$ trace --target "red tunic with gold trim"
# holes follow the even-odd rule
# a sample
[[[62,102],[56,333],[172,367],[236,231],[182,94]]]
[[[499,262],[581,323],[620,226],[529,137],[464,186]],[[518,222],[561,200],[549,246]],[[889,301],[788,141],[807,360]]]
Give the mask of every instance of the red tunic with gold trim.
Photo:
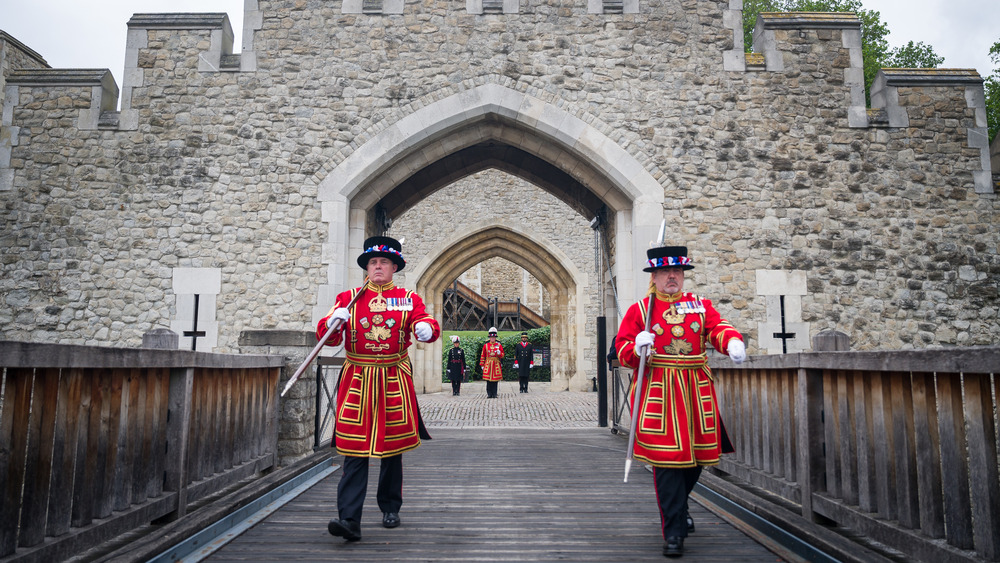
[[[328,339],[327,345],[336,346],[345,340],[346,358],[337,388],[334,442],[338,453],[343,455],[381,458],[396,455],[419,446],[421,436],[428,438],[422,424],[411,374],[412,370],[407,351],[411,343],[410,336],[416,322],[427,322],[433,329],[433,342],[441,335],[439,325],[426,311],[422,299],[414,292],[395,286],[391,281],[380,287],[369,282],[363,287],[339,294],[331,311],[347,305],[358,291],[366,291],[351,309],[351,317],[342,329]],[[320,320],[317,329],[317,339],[326,333],[328,316]]]
[[[668,295],[657,293],[653,308],[650,330],[654,335],[654,351],[646,361],[647,373],[640,393],[641,401],[639,408],[635,408],[635,383],[631,390],[632,413],[639,413],[633,458],[658,467],[688,467],[717,464],[724,444],[729,446],[718,410],[718,403],[711,372],[707,364],[706,352],[709,345],[725,355],[730,339],[743,339],[739,332],[717,312],[710,301],[691,293]],[[630,307],[623,319],[616,337],[618,358],[623,365],[636,369],[640,361],[635,351],[635,337],[645,328],[645,318],[650,296]]]
[[[502,381],[502,371],[501,360],[505,353],[503,348],[499,341],[491,344],[488,340],[482,348],[479,365],[482,367],[483,379],[486,381]]]

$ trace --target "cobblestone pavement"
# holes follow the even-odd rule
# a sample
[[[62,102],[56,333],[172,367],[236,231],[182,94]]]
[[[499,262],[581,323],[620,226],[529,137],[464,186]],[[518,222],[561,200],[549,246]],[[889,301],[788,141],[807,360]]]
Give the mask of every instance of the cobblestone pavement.
[[[425,425],[429,428],[490,428],[494,427],[525,428],[591,428],[597,426],[597,414],[598,394],[594,392],[548,392],[548,382],[530,382],[528,394],[519,393],[517,382],[504,381],[499,384],[499,397],[495,399],[486,399],[485,382],[462,383],[461,396],[453,396],[448,382],[440,393],[420,394],[417,398]]]

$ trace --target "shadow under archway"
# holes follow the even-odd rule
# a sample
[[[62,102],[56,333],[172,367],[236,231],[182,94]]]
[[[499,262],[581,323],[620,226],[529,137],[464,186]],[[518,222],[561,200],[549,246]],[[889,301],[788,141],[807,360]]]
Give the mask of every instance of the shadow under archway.
[[[501,257],[525,269],[543,285],[551,297],[550,324],[552,328],[550,390],[585,390],[587,382],[583,372],[579,351],[585,348],[585,336],[582,332],[584,311],[583,302],[584,289],[588,284],[587,276],[578,271],[560,249],[548,242],[537,238],[509,224],[496,223],[481,226],[456,233],[442,245],[440,253],[426,258],[414,267],[412,273],[418,294],[424,296],[429,312],[438,318],[443,310],[443,292],[461,273],[487,258]],[[422,384],[424,392],[437,392],[441,388],[440,365],[443,344],[439,341],[415,351],[413,355],[415,383],[419,390]]]

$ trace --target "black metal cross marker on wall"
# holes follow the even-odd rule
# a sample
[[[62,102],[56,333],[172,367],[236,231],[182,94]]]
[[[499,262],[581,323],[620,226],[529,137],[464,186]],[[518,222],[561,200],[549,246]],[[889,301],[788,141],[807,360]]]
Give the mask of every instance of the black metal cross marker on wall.
[[[786,331],[785,312],[785,304],[784,295],[779,296],[780,306],[781,332],[773,333],[773,337],[782,340],[782,354],[787,353],[787,340],[795,338],[796,334],[792,333]]]
[[[206,331],[198,331],[199,294],[194,294],[194,314],[192,330],[183,332],[183,336],[192,338],[192,345],[191,350],[195,352],[196,348],[197,338],[206,336]]]

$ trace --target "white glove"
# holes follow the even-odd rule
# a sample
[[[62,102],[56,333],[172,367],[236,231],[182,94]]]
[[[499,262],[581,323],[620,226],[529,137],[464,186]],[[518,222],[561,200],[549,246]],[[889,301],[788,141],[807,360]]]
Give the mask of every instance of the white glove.
[[[425,322],[417,322],[414,328],[414,333],[418,341],[423,342],[428,342],[433,336],[433,330],[429,323]]]
[[[513,366],[516,370],[519,366],[518,362],[515,362],[513,365]]]
[[[336,321],[340,321],[338,326],[341,326],[347,322],[350,318],[350,313],[349,309],[341,307],[336,309],[330,317],[328,317],[327,324],[327,328],[331,328]]]
[[[734,338],[729,341],[727,348],[728,354],[733,362],[737,364],[740,364],[745,361],[746,357],[745,346],[743,342]]]
[[[635,347],[637,351],[637,355],[641,357],[643,355],[648,355],[652,349],[655,337],[655,335],[648,331],[643,331],[638,333],[635,339]]]
[[[529,365],[529,369],[534,367],[532,366],[534,365],[532,361]]]

